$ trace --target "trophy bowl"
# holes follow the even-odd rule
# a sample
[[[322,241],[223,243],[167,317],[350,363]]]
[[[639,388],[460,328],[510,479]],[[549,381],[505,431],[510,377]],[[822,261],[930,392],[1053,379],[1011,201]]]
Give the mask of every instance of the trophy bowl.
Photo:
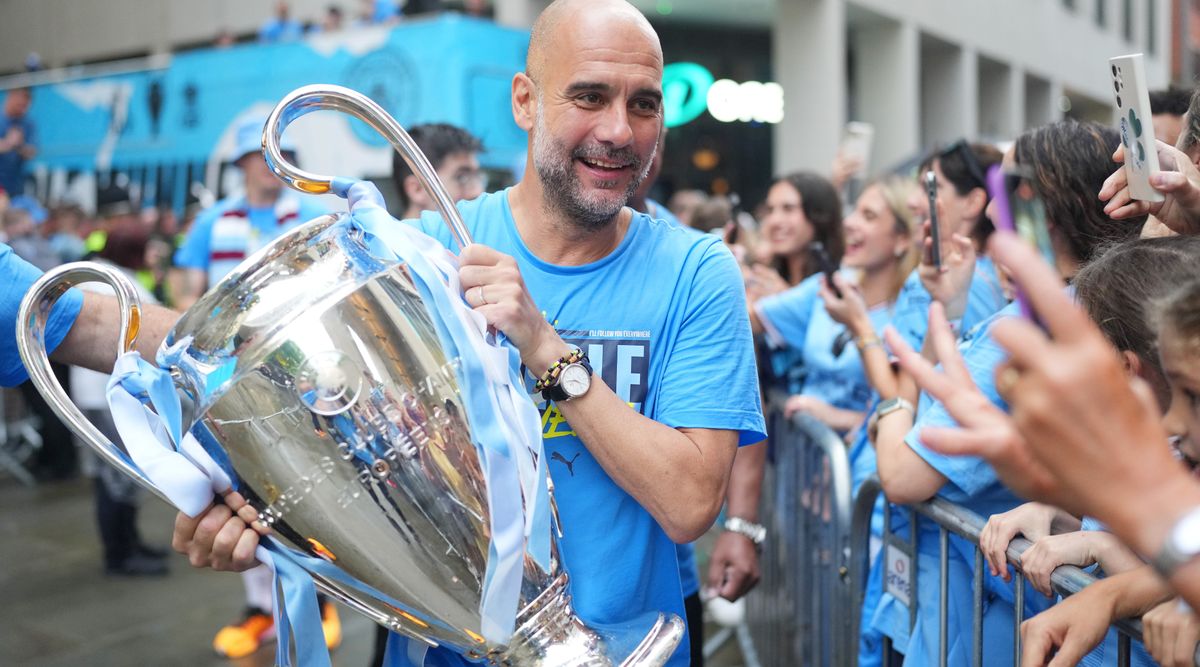
[[[505,641],[486,640],[480,610],[492,543],[489,485],[468,393],[482,387],[465,376],[464,349],[448,343],[443,313],[411,264],[380,254],[347,213],[323,216],[294,229],[251,256],[182,315],[159,349],[158,361],[190,408],[183,424],[273,531],[274,542],[295,553],[321,589],[394,632],[499,665],[663,665],[684,635],[679,618],[651,611],[616,626],[587,625],[572,612],[568,574],[560,563],[552,530],[548,564],[522,551],[523,573],[513,635]],[[46,274],[25,297],[18,323],[18,346],[36,386],[64,421],[101,456],[162,496],[131,461],[125,449],[104,439],[67,398],[50,372],[42,334],[51,305],[71,285],[98,279],[115,287],[123,318],[122,349],[128,350],[137,332],[138,304],[126,278],[112,269],[84,263],[63,266]],[[462,244],[470,239],[434,171],[399,125],[365,96],[335,86],[312,86],[292,92],[273,112],[263,133],[266,159],[287,184],[310,193],[328,191],[333,180],[300,171],[282,161],[277,142],[287,122],[316,109],[339,109],[367,121],[392,141],[431,193]]]

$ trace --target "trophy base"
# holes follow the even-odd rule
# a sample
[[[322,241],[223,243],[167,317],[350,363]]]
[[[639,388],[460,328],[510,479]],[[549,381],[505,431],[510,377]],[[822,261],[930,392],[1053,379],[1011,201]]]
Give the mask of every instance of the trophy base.
[[[493,664],[502,666],[541,667],[662,667],[674,653],[685,632],[685,624],[678,616],[649,612],[619,624],[584,624],[573,611],[567,587],[568,577],[563,573],[522,613],[513,641],[506,651],[489,656]]]

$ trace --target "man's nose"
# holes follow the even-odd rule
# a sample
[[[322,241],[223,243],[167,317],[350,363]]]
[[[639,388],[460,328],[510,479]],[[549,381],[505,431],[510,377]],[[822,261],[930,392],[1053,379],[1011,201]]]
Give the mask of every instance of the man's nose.
[[[606,109],[596,132],[596,137],[601,142],[619,147],[631,144],[633,137],[633,130],[630,123],[628,109],[622,104],[612,104]]]

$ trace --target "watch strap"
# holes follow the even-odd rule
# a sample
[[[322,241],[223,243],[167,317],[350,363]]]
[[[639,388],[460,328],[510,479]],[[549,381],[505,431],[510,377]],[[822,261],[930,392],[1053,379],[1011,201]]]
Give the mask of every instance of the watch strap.
[[[1159,552],[1151,560],[1151,564],[1164,580],[1170,579],[1176,572],[1181,567],[1195,559],[1200,558],[1200,542],[1196,545],[1185,545],[1180,543],[1184,533],[1200,525],[1200,506],[1190,510],[1180,518],[1172,528]]]
[[[579,366],[586,370],[588,377],[593,376],[593,370],[586,354],[577,348],[573,353],[565,356],[555,363],[547,372],[550,376],[549,382],[542,384],[541,395],[547,402],[562,402],[572,398],[561,385],[562,374],[569,366]]]
[[[901,397],[896,397],[883,401],[877,407],[875,414],[876,420],[899,410],[905,410],[914,415],[916,411],[913,405],[908,401]]]

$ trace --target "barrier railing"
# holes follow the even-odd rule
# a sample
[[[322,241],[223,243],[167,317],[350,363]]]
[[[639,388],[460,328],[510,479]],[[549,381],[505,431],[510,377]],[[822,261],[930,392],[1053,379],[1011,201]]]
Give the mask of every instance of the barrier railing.
[[[757,656],[764,665],[841,665],[854,648],[852,594],[848,579],[851,553],[851,480],[846,448],[841,439],[819,421],[803,415],[787,419],[778,409],[769,413],[770,452],[764,476],[761,521],[770,531],[760,561],[761,582],[747,598],[747,619]],[[778,407],[783,401],[770,401]]]
[[[982,551],[978,548],[979,536],[987,519],[938,497],[930,501],[906,508],[910,513],[910,539],[900,540],[890,535],[890,512],[884,512],[884,549],[877,557],[886,558],[886,548],[900,549],[915,563],[917,550],[917,515],[923,516],[937,524],[939,547],[939,666],[945,666],[947,659],[949,537],[952,533],[974,544],[972,648],[972,665],[983,665],[983,611],[984,567]],[[849,577],[854,609],[861,609],[867,581],[871,517],[877,500],[883,492],[877,477],[873,476],[863,483],[855,500],[852,521],[852,543],[854,550]],[[1097,579],[1075,566],[1063,565],[1053,571],[1050,580],[1054,590],[1064,597],[1076,593]],[[1113,624],[1118,634],[1117,664],[1121,667],[1130,665],[1130,640],[1141,640],[1141,622],[1131,619],[1122,619]],[[1014,665],[1020,662],[1020,626],[1024,618],[1024,575],[1016,568],[1015,575],[1014,633],[1013,642]],[[1018,536],[1008,546],[1007,555],[1009,563],[1019,563],[1021,556],[1033,543]],[[843,664],[857,664],[857,645],[859,615],[855,614],[853,620],[854,649]],[[910,625],[916,614],[916,602],[912,594],[909,605]],[[915,570],[909,588],[916,593]]]

